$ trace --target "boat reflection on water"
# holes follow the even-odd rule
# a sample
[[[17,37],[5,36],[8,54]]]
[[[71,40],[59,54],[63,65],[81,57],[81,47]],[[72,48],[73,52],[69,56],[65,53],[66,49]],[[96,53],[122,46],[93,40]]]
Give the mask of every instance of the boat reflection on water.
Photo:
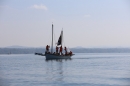
[[[68,59],[45,59],[46,63],[47,61],[47,66],[44,68],[46,68],[45,72],[46,70],[46,74],[47,76],[45,78],[48,83],[56,83],[56,82],[60,83],[64,83],[66,72],[67,74],[67,67],[64,65],[67,65],[68,62],[65,61],[69,61],[73,59],[70,58]]]

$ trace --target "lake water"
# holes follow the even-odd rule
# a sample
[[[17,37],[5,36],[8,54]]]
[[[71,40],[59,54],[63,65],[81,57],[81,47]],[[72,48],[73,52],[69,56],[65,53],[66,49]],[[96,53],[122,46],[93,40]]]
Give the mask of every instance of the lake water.
[[[45,57],[31,54],[20,54],[14,55],[16,54],[10,55],[0,55],[0,86],[130,86],[130,54],[128,53],[75,53],[77,54],[71,58],[73,59],[63,60],[45,60]]]

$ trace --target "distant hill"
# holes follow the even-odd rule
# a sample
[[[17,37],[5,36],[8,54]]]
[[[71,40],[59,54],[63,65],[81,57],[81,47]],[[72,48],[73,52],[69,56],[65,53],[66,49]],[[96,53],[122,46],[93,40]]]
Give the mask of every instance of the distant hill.
[[[36,52],[40,53],[44,53],[45,52],[45,48],[0,48],[0,54],[32,54]]]
[[[4,48],[30,48],[28,47],[16,45],[12,45],[14,46],[8,46]]]
[[[74,53],[130,53],[130,48],[85,48],[79,47],[81,48],[70,48],[70,50]],[[0,54],[34,54],[35,52],[40,53],[44,53],[45,52],[45,48],[32,48],[19,46],[15,47],[14,46],[12,47],[0,48]]]
[[[72,51],[76,53],[130,53],[130,48],[71,48]]]

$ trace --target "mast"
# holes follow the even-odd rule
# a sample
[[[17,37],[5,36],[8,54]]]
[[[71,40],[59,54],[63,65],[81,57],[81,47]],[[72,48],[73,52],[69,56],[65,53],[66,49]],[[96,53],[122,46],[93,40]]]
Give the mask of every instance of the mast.
[[[51,53],[53,53],[53,23],[52,25],[52,44],[51,49]]]
[[[61,36],[61,47],[63,43],[63,29],[62,27]]]

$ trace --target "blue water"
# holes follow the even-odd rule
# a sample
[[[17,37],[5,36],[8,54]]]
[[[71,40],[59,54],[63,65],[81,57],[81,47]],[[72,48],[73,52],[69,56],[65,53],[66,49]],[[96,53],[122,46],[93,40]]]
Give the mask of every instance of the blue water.
[[[71,58],[73,59],[63,60],[45,60],[45,57],[31,54],[5,55],[0,55],[0,86],[67,86],[116,86],[130,86],[130,54],[128,53],[75,53],[77,54]]]

